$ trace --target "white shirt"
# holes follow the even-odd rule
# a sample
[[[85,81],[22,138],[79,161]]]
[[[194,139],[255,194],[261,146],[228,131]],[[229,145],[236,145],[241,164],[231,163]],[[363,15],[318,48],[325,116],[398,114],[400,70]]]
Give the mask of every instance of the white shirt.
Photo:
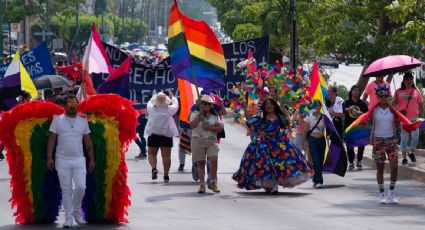
[[[75,160],[84,157],[83,146],[83,135],[91,133],[88,124],[87,119],[78,114],[75,118],[69,118],[64,115],[54,116],[54,117],[49,130],[57,135],[56,159],[59,158],[69,160]]]
[[[202,127],[203,123],[210,125],[216,125],[220,123],[218,116],[212,114],[211,113],[209,117],[202,121],[202,118],[195,128],[192,129],[192,137],[199,137],[203,138],[216,137],[217,135],[217,133],[211,131],[205,130]],[[191,113],[190,117],[190,121],[194,120],[197,115],[198,113],[199,115],[199,111],[195,111]]]
[[[151,136],[153,134],[169,137],[174,137],[179,135],[177,127],[174,120],[173,116],[177,111],[179,106],[178,101],[174,96],[171,100],[172,104],[166,107],[156,107],[149,101],[147,105],[148,121],[145,130],[144,136],[147,137]]]
[[[343,103],[344,101],[341,97],[337,96],[335,99],[335,101],[332,106],[331,106],[327,109],[331,109],[332,108],[335,113],[344,113],[343,107]]]
[[[374,133],[373,133],[375,137],[383,137],[385,138],[394,136],[394,131],[393,127],[394,123],[394,115],[388,106],[386,109],[384,109],[378,105],[373,112],[374,126]]]

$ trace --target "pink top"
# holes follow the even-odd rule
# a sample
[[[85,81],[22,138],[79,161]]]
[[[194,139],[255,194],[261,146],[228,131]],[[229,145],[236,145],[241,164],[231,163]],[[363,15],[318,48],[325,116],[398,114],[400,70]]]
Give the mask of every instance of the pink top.
[[[423,99],[421,94],[418,89],[413,88],[411,89],[403,89],[405,90],[400,89],[396,90],[395,95],[396,99],[397,97],[398,101],[397,107],[399,111],[402,110],[406,110],[406,117],[410,119],[417,118],[419,117],[419,107],[418,103],[422,103]],[[411,94],[411,97],[410,102],[408,102],[410,96]]]
[[[370,100],[369,105],[369,110],[373,109],[376,104],[378,104],[379,101],[375,91],[378,87],[378,84],[382,87],[385,85],[390,89],[390,93],[391,95],[391,91],[390,84],[389,83],[385,81],[382,83],[377,83],[376,81],[372,81],[374,82],[370,82],[366,87],[364,91],[365,94],[369,95]]]

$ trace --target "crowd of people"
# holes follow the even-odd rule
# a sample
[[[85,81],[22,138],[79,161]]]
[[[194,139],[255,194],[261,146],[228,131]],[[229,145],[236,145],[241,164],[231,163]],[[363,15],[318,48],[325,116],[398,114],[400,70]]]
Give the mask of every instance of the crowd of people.
[[[244,106],[245,115],[247,119],[247,135],[251,140],[242,156],[239,167],[232,177],[238,187],[246,190],[263,189],[268,193],[274,194],[278,193],[278,186],[293,187],[312,179],[314,188],[322,188],[324,183],[322,173],[322,168],[325,157],[326,145],[326,130],[322,105],[319,101],[313,101],[310,115],[293,130],[290,123],[290,113],[285,105],[281,105],[277,99],[277,89],[264,87],[256,92],[260,95],[257,100],[252,100]],[[220,138],[225,137],[224,127],[221,116],[227,114],[223,101],[216,92],[203,92],[197,103],[192,107],[187,122],[179,120],[179,100],[169,91],[152,95],[147,105],[146,113],[140,113],[136,143],[141,150],[135,159],[147,158],[151,167],[151,180],[158,180],[157,153],[161,151],[164,182],[170,182],[171,153],[174,137],[179,137],[179,171],[184,171],[186,155],[192,154],[192,178],[199,182],[198,193],[205,193],[207,188],[216,193],[220,192],[217,175]],[[397,179],[399,142],[403,157],[402,164],[414,163],[416,161],[414,153],[418,143],[419,131],[407,132],[401,129],[400,143],[397,138],[397,131],[400,127],[397,115],[392,109],[394,107],[409,119],[424,117],[421,93],[414,84],[412,74],[406,73],[400,88],[395,91],[394,97],[391,96],[390,85],[380,77],[368,84],[362,100],[359,85],[352,86],[346,99],[339,97],[336,87],[328,87],[329,99],[325,105],[341,138],[345,129],[361,115],[369,111],[373,112],[370,121],[372,129],[369,143],[373,146],[373,155],[377,168],[377,179],[380,203],[398,203],[398,198],[394,192]],[[64,95],[56,89],[51,99],[65,107],[65,114],[54,119],[51,125],[48,146],[48,168],[58,170],[66,215],[65,227],[72,225],[72,216],[78,224],[84,222],[79,211],[85,182],[83,175],[93,170],[94,164],[89,164],[88,171],[82,163],[82,144],[90,151],[89,156],[93,159],[92,146],[86,119],[76,114],[77,99],[68,93]],[[353,147],[347,146],[348,160],[348,170],[362,169],[362,161],[365,147],[358,147],[356,165],[354,161],[356,155]],[[384,163],[388,158],[391,172],[389,191],[385,194],[384,181]],[[19,103],[24,103],[30,100],[29,96],[23,92]],[[52,159],[51,155],[56,142],[58,142],[56,160]],[[76,184],[74,190],[69,182],[73,179]],[[371,102],[365,102],[369,96]],[[5,158],[2,152],[0,160]]]

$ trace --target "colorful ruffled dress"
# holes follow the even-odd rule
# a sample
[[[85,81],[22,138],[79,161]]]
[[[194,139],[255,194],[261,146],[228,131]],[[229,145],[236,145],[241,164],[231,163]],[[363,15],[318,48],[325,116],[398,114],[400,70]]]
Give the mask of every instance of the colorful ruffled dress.
[[[238,183],[237,186],[248,190],[261,189],[270,189],[274,186],[279,185],[285,187],[293,187],[305,182],[311,178],[313,174],[313,169],[311,165],[299,149],[289,140],[288,125],[288,120],[281,118],[274,120],[266,120],[259,116],[255,116],[247,121],[247,125],[254,128],[255,135],[248,146],[242,158],[239,170],[235,172],[232,178]],[[259,137],[264,135],[264,138]]]

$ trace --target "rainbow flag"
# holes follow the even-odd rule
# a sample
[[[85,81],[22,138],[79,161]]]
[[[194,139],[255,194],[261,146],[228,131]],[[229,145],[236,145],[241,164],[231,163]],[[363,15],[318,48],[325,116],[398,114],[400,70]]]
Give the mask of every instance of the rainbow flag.
[[[337,131],[332,121],[332,119],[326,107],[325,102],[325,95],[327,95],[327,86],[326,82],[323,77],[320,73],[317,61],[315,61],[313,67],[312,72],[310,78],[310,85],[307,89],[306,96],[310,101],[319,100],[322,106],[323,118],[325,122],[326,130],[328,137],[329,135],[330,141],[329,145],[327,147],[323,164],[323,171],[333,173],[340,176],[344,176],[347,168],[347,156],[343,144],[342,140]]]
[[[179,120],[184,122],[189,123],[189,114],[190,116],[192,106],[197,102],[198,96],[196,86],[187,81],[182,79],[178,79],[178,86],[180,94],[180,109]]]
[[[360,147],[368,145],[370,140],[371,128],[371,120],[373,115],[373,111],[377,105],[375,107],[367,112],[363,114],[352,123],[344,132],[343,136],[345,140],[347,145],[353,147]],[[416,130],[417,128],[421,128],[421,129],[425,128],[425,120],[422,118],[416,118],[411,121],[397,110],[389,104],[389,107],[394,114],[397,119],[402,123],[403,129],[409,132]]]
[[[207,89],[220,89],[224,87],[223,75],[226,70],[226,64],[223,50],[220,43],[208,24],[203,21],[198,21],[187,16],[180,12],[176,0],[174,1],[169,17],[168,40],[168,49],[171,55],[171,60],[172,72],[175,77],[186,80],[199,87]]]

